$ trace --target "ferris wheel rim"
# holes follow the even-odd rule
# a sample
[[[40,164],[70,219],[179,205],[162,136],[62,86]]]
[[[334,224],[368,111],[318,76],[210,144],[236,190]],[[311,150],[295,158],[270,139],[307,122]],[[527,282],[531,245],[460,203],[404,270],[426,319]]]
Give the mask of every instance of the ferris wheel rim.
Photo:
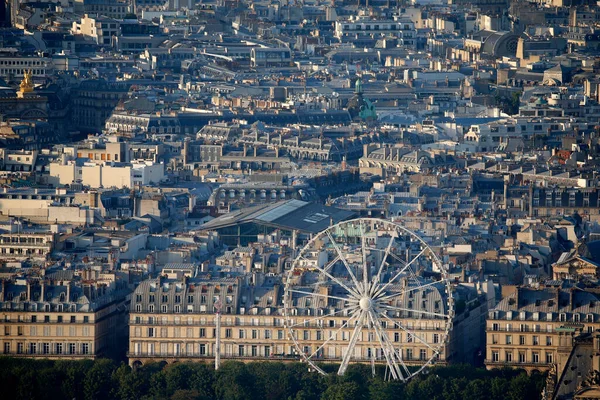
[[[285,325],[291,340],[302,361],[306,362],[315,370],[321,374],[328,374],[316,364],[320,361],[313,358],[330,341],[335,338],[341,330],[351,328],[349,324],[356,317],[354,329],[348,346],[342,345],[341,365],[338,374],[343,374],[353,356],[358,335],[364,330],[366,319],[367,333],[374,331],[381,348],[369,349],[373,364],[375,359],[384,357],[393,378],[404,381],[409,380],[434,363],[434,359],[439,356],[448,340],[454,314],[454,303],[447,268],[426,241],[413,231],[394,221],[368,217],[341,221],[328,227],[314,235],[298,252],[287,275],[287,279],[285,283],[284,306]],[[377,274],[378,279],[388,256],[393,254],[389,251],[392,243],[401,236],[391,232],[402,233],[419,243],[422,249],[418,255],[404,265],[399,273],[377,292],[367,292],[367,280],[362,290],[370,296],[376,295],[380,297],[361,297],[359,286],[350,289],[326,271],[341,259],[356,286],[358,281],[347,264],[331,234],[336,227],[359,224],[361,232],[361,255],[363,259],[363,280],[367,275],[364,224],[367,222],[371,223],[372,232],[378,230],[375,224],[383,224],[390,233],[391,238]],[[388,299],[406,292],[402,291],[393,295],[380,296],[385,290],[406,268],[413,274],[413,278],[418,281],[409,265],[424,255],[430,257],[432,265],[438,269],[441,279],[422,285],[424,287],[442,284],[444,288],[437,291],[446,293],[445,303],[448,314],[440,314],[446,326],[438,332],[442,337],[434,348],[413,331],[411,323],[408,329],[400,324],[403,319],[394,320],[387,315],[389,309],[384,305],[382,311],[372,307],[371,301]],[[346,289],[346,298],[330,295],[325,295],[294,289],[291,284],[292,277],[302,259],[309,261],[302,257],[314,245],[317,240],[324,237],[328,238],[332,246],[342,259],[335,258],[325,269],[318,267],[311,267],[331,278],[331,283]],[[347,320],[320,346],[310,354],[303,352],[299,338],[293,333],[300,330],[294,328],[318,320],[341,313],[346,313]],[[292,293],[321,296],[337,299],[343,302],[343,307],[326,315],[312,315],[310,319],[297,324],[290,322],[299,315],[291,313],[293,298]],[[392,327],[402,329],[414,341],[418,340],[432,351],[431,357],[424,359],[422,365],[418,366],[411,365],[412,373],[405,363],[402,356],[391,341],[381,324],[384,319],[386,328],[391,321]],[[431,313],[413,309],[409,310],[395,307],[397,311],[416,311],[422,315]],[[370,283],[373,288],[382,282],[373,283],[372,277]],[[416,286],[407,291],[419,290],[422,286]],[[381,250],[370,246],[368,250]],[[404,262],[401,258],[396,257],[397,261]]]

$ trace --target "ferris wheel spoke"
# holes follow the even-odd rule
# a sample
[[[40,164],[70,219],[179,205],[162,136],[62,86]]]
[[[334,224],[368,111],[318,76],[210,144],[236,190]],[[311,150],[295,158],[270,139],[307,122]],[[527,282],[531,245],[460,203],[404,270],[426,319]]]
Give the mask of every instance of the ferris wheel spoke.
[[[414,312],[420,314],[430,315],[445,318],[449,318],[449,315],[445,314],[432,312],[416,309],[403,308],[401,307],[393,306],[385,304],[379,304],[379,306],[391,311],[399,311]]]
[[[400,363],[404,369],[407,375],[408,376],[410,377],[411,376],[411,372],[410,371],[404,362],[401,354],[396,353],[397,355],[397,357]],[[403,350],[399,349],[400,352]]]
[[[319,297],[330,298],[348,302],[353,303],[358,303],[358,300],[357,300],[353,298],[344,298],[330,295],[326,294],[322,294],[317,292],[308,292],[295,289],[290,289],[290,292],[302,294],[311,295]]]
[[[384,344],[384,334],[381,327],[380,322],[374,317],[372,312],[369,312],[369,316],[376,335],[387,362],[389,368],[392,375],[395,379],[400,379],[405,380],[401,373],[397,365],[393,359],[389,351],[390,350],[386,344]]]
[[[376,296],[383,292],[388,286],[394,282],[397,278],[403,274],[406,269],[410,267],[410,265],[416,261],[425,251],[426,247],[423,250],[408,263],[389,281],[378,290],[374,296]],[[396,258],[399,260],[393,253],[389,253],[391,254]]]
[[[383,268],[386,263],[387,257],[389,256],[392,245],[395,240],[394,236],[390,234],[390,239],[384,254],[379,268],[376,276],[373,282],[371,293],[375,292],[377,286],[376,285],[380,282],[381,278],[381,274],[383,270]]]
[[[443,279],[441,280],[432,282],[415,287],[408,290],[402,290],[399,292],[388,295],[382,297],[376,298],[379,301],[384,301],[404,294],[418,290],[428,287],[433,286],[439,283],[443,283],[447,281]]]
[[[340,331],[345,328],[348,327],[349,322],[353,320],[358,314],[352,316],[346,321],[335,331],[331,334],[329,338],[314,351],[311,355],[306,358],[310,359],[316,354],[326,345],[332,340],[336,340],[335,339]]]
[[[359,296],[357,291],[351,289],[345,284],[342,281],[335,277],[325,270],[317,267],[317,268],[321,274],[322,273],[325,275],[334,282],[341,286],[342,287],[351,294],[352,294],[358,297]],[[300,257],[303,259],[307,261],[308,261],[305,257]]]
[[[361,219],[359,224],[361,235],[361,250],[362,254],[363,276],[363,290],[366,291],[368,287],[368,271],[366,257],[366,251],[365,244],[366,238],[365,236],[363,220]]]
[[[352,307],[348,307],[338,310],[334,312],[306,320],[305,320],[300,323],[293,324],[289,326],[288,327],[288,328],[292,328],[303,325],[309,324],[314,321],[322,319],[326,317],[328,317],[333,316],[346,311],[351,311],[355,309],[357,307],[353,306]]]
[[[419,336],[413,332],[410,331],[405,328],[400,324],[394,321],[386,315],[383,312],[382,316],[391,322],[402,330],[409,334],[413,337],[417,339],[423,344],[434,352],[434,354],[438,354],[439,352],[435,349],[428,343]]]
[[[339,261],[340,261],[340,255],[338,255],[323,268],[324,271],[327,271],[334,265]]]
[[[338,375],[343,375],[347,368],[351,357],[363,326],[364,322],[364,314],[365,313],[361,312],[358,317],[358,322],[354,329],[353,333],[345,353],[343,357],[342,362],[338,371]]]
[[[359,286],[357,279],[355,275],[349,266],[347,261],[334,238],[332,236],[329,230],[326,230],[326,233],[329,238],[329,239],[332,244],[338,255],[338,257],[342,262],[349,274],[356,288],[360,287]]]

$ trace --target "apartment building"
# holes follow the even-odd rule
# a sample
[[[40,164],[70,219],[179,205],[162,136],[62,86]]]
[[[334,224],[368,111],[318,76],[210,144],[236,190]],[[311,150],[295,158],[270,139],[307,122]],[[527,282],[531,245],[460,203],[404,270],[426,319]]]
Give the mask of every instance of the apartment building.
[[[101,356],[114,355],[124,341],[126,322],[126,291],[117,290],[113,274],[107,274],[113,278],[112,284],[107,285],[106,277],[98,276],[91,280],[87,277],[85,282],[71,271],[58,271],[47,274],[45,278],[23,277],[2,281],[0,297],[0,351],[5,355],[13,357],[47,358],[52,359],[91,359]]]
[[[353,38],[369,36],[379,37],[377,36],[391,35],[400,38],[405,46],[414,46],[416,42],[416,32],[414,22],[409,19],[388,19],[382,20],[363,17],[356,17],[341,21],[336,21],[335,26],[335,37],[349,42]]]
[[[52,74],[54,71],[54,67],[52,59],[44,57],[28,56],[20,54],[18,50],[13,48],[0,50],[0,75],[5,76],[10,75],[16,78],[24,77],[24,71],[30,71],[34,77],[45,77]]]
[[[49,233],[12,232],[0,234],[0,260],[23,260],[27,259],[44,260],[54,249],[56,242],[55,234]]]
[[[159,361],[210,361],[215,358],[216,336],[220,335],[221,359],[260,360],[298,360],[297,350],[290,339],[283,308],[284,288],[278,277],[254,274],[234,276],[227,278],[211,278],[206,275],[181,280],[161,278],[147,280],[141,283],[132,295],[130,313],[129,364],[136,365]],[[314,296],[294,294],[292,301],[294,306],[290,323],[297,325],[301,332],[305,352],[309,354],[316,350],[317,359],[326,362],[340,362],[355,327],[345,325],[349,314],[341,311],[343,304],[333,296],[317,307]],[[414,336],[384,320],[382,325],[389,339],[399,351],[406,365],[421,365],[434,356],[431,344],[440,343],[445,333],[445,321],[440,317],[419,318],[424,314],[405,312],[394,317],[415,334]],[[456,316],[460,324],[459,335],[451,338],[435,358],[436,362],[444,364],[455,360],[459,362],[476,351],[461,341],[470,332],[480,332],[480,324],[486,312],[478,314],[480,308],[471,307],[470,312]],[[385,362],[384,354],[372,344],[376,339],[364,329],[356,346],[352,361],[363,362]],[[441,310],[446,308],[444,287],[433,285],[426,290],[405,296],[407,303],[429,304]],[[215,303],[221,301],[220,331],[216,327]],[[333,288],[322,287],[322,294],[332,295]],[[336,337],[320,348],[326,338]],[[485,299],[479,307],[488,310]],[[324,315],[321,321],[314,315]],[[472,344],[479,345],[476,339]]]
[[[486,328],[486,356],[485,363],[488,369],[507,367],[523,368],[528,371],[547,371],[555,364],[564,364],[572,349],[573,338],[583,333],[592,333],[600,329],[600,290],[596,288],[589,288],[574,286],[558,281],[551,281],[537,286],[511,287],[509,293],[505,293],[505,297],[493,310],[489,311]]]

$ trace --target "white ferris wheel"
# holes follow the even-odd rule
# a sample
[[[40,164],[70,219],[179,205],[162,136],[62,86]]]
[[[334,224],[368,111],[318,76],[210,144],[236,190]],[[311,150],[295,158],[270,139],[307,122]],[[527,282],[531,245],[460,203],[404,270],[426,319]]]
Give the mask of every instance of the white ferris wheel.
[[[300,358],[321,374],[326,374],[322,362],[339,362],[338,375],[344,374],[351,362],[371,363],[375,372],[375,364],[385,364],[387,377],[398,380],[408,380],[436,361],[445,358],[446,345],[454,314],[451,283],[448,278],[448,271],[430,247],[416,234],[396,223],[375,218],[362,218],[342,222],[329,227],[310,240],[294,260],[285,284],[284,309],[288,333]]]

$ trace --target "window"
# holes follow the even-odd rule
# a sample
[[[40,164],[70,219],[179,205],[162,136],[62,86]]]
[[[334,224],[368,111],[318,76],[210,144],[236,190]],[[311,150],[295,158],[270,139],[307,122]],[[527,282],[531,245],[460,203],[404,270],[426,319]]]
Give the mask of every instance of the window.
[[[4,354],[10,354],[10,344],[9,342],[5,342],[4,345]]]
[[[499,362],[499,352],[497,351],[492,351],[492,362]]]
[[[225,337],[227,338],[231,338],[232,336],[232,329],[229,328],[225,330]]]
[[[244,354],[245,350],[245,347],[242,345],[239,345],[238,348],[238,356],[242,357],[246,354]]]
[[[75,316],[71,316],[70,319],[70,323],[74,323],[76,322],[76,318]]]
[[[506,335],[506,342],[504,342],[508,345],[512,344],[512,335]]]
[[[37,352],[37,344],[35,343],[30,343],[29,350],[29,354],[36,354]]]
[[[494,323],[492,327],[493,332],[494,331],[498,331],[499,329],[499,325],[498,323]]]
[[[506,352],[505,355],[505,361],[508,362],[512,362],[513,358],[512,360],[512,352]]]
[[[89,318],[88,316],[84,316],[83,318],[83,322],[85,323],[89,323]]]
[[[50,344],[48,343],[43,343],[42,348],[42,353],[45,354],[49,354],[50,352]]]
[[[394,335],[394,342],[400,342],[400,334],[399,332],[395,332]]]
[[[419,359],[422,360],[426,360],[426,355],[427,357],[426,350],[421,348],[420,353]]]
[[[256,330],[252,330],[251,333],[252,339],[257,339],[258,337],[258,331]]]
[[[438,334],[434,334],[433,337],[433,343],[439,343],[439,336]]]
[[[284,331],[282,330],[278,330],[277,339],[282,340],[284,339],[285,335],[284,336]]]
[[[552,364],[553,362],[553,353],[547,352],[546,355],[546,363],[548,364]]]
[[[239,331],[239,337],[240,339],[244,339],[244,337],[245,331],[241,329]]]
[[[63,344],[61,343],[57,343],[56,346],[56,354],[63,354]]]
[[[521,335],[520,337],[519,335],[519,343],[520,345],[524,345],[527,343],[525,343],[526,341],[525,336]]]
[[[205,338],[206,336],[206,329],[204,328],[200,328],[200,338]]]
[[[550,336],[546,336],[546,346],[551,346],[552,344],[552,337]]]
[[[539,336],[533,336],[533,342],[532,344],[537,346],[538,344],[539,346]]]
[[[537,352],[533,352],[532,355],[532,362],[535,363],[539,363],[539,353]]]
[[[155,337],[155,328],[148,328],[148,337]]]
[[[33,323],[37,322],[37,316],[33,315],[32,317],[31,315],[31,322]]]
[[[17,354],[23,354],[24,348],[24,344],[22,343],[17,343]]]
[[[526,361],[526,354],[523,352],[519,352],[519,363],[525,363]]]

